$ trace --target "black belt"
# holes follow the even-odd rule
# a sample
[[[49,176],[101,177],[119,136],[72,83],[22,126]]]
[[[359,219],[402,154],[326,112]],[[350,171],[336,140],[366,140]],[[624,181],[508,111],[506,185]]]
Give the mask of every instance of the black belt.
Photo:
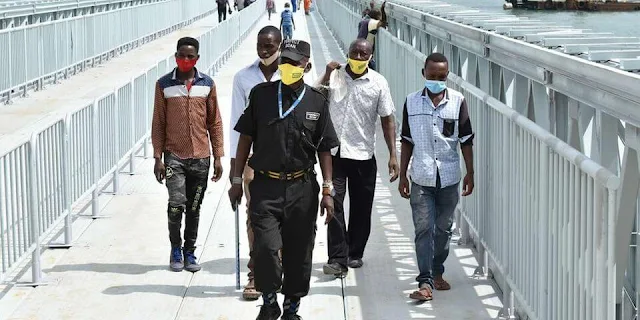
[[[288,181],[298,179],[304,176],[309,172],[312,171],[312,167],[307,169],[299,170],[300,171],[288,172],[289,173],[285,172],[263,171],[257,171],[261,174],[269,178],[279,180]]]

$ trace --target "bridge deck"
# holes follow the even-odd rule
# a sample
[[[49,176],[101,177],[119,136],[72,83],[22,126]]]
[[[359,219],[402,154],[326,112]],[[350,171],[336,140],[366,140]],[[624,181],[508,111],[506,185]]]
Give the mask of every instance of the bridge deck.
[[[229,184],[225,181],[210,184],[202,210],[197,254],[203,267],[203,271],[193,274],[186,272],[174,273],[167,270],[169,248],[166,227],[166,189],[155,181],[152,174],[153,160],[138,158],[137,172],[133,176],[121,175],[122,185],[117,195],[103,194],[100,199],[104,219],[93,220],[84,213],[77,215],[74,224],[75,245],[67,250],[46,250],[43,255],[43,269],[48,285],[36,287],[7,287],[0,303],[0,318],[13,319],[254,319],[261,302],[244,302],[235,288],[234,261],[234,218],[226,193]],[[447,279],[452,283],[452,291],[436,293],[432,302],[417,305],[408,299],[408,294],[414,289],[417,270],[413,248],[413,229],[408,202],[398,196],[397,185],[389,183],[384,172],[388,156],[381,138],[378,144],[379,175],[374,207],[372,233],[365,256],[365,267],[351,272],[343,282],[321,274],[322,265],[326,260],[326,228],[319,218],[310,295],[302,301],[300,314],[307,319],[329,320],[345,319],[342,305],[346,305],[346,318],[356,320],[443,319],[494,319],[502,305],[489,281],[472,278],[477,263],[472,250],[452,243],[451,255],[446,263]],[[294,37],[312,41],[315,72],[323,72],[325,63],[331,59],[344,60],[335,42],[324,25],[322,18],[314,12],[309,18],[298,12],[296,16],[297,30]],[[265,17],[215,78],[227,129],[233,73],[255,59],[255,40],[258,28],[271,23],[280,23],[276,17],[270,22]],[[246,280],[247,240],[241,228],[242,282]],[[124,71],[114,61],[103,66],[115,75]],[[307,80],[311,83],[318,74],[312,72]]]

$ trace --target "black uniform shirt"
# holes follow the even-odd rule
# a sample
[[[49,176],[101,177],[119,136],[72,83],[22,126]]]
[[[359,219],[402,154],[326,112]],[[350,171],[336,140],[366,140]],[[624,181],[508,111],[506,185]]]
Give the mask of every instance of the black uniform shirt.
[[[339,144],[329,113],[329,105],[327,99],[317,90],[305,84],[306,92],[297,107],[288,115],[284,119],[280,119],[278,104],[278,88],[280,81],[257,84],[250,93],[248,105],[243,114],[238,121],[234,129],[240,133],[251,136],[253,140],[253,153],[248,165],[255,170],[282,172],[288,173],[310,168],[316,163],[316,152],[328,152]],[[303,91],[303,85],[296,91],[282,84],[282,108],[284,114]]]

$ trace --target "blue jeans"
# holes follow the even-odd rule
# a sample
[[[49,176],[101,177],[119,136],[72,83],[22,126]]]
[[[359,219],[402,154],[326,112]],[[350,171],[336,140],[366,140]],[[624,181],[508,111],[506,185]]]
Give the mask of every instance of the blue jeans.
[[[292,25],[284,25],[282,26],[283,38],[286,39],[292,39],[293,34]]]
[[[458,183],[441,189],[439,180],[436,187],[426,187],[412,183],[410,195],[410,202],[415,230],[415,243],[419,274],[416,280],[420,285],[427,283],[433,287],[433,278],[444,273],[444,263],[449,253],[449,243],[451,239],[451,230],[454,218],[454,214],[459,198]]]

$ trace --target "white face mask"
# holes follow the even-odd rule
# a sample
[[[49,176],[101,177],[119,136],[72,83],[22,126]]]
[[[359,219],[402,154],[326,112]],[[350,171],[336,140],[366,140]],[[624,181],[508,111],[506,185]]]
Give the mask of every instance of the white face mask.
[[[280,51],[277,51],[277,52],[270,56],[270,57],[263,59],[261,58],[260,60],[262,64],[266,66],[270,66],[273,63],[278,59],[280,55]]]

